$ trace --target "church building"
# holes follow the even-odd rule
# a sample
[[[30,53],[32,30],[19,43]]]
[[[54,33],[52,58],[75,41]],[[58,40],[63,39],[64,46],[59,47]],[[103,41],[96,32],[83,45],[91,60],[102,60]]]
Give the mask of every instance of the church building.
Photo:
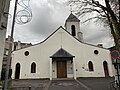
[[[86,43],[83,40],[83,36],[81,31],[80,30],[80,21],[72,12],[67,19],[65,23],[65,28],[64,28],[61,26],[56,30],[48,37],[43,41],[39,43],[29,47],[24,48],[17,50],[12,53],[12,60],[11,64],[12,72],[12,79],[42,79],[47,78],[51,80],[57,78],[71,78],[76,79],[79,77],[113,77],[113,67],[111,59],[110,51],[107,49]]]

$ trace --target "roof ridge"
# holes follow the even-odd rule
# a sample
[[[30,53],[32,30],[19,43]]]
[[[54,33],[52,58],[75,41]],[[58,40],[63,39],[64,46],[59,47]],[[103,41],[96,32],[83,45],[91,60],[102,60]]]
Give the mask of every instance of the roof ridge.
[[[66,21],[71,22],[80,22],[80,21],[72,12],[68,17]]]
[[[52,56],[49,57],[52,58],[57,58],[57,57],[59,58],[62,57],[60,58],[65,57],[76,57],[72,55],[68,52],[62,48],[59,49],[59,50],[55,52]]]

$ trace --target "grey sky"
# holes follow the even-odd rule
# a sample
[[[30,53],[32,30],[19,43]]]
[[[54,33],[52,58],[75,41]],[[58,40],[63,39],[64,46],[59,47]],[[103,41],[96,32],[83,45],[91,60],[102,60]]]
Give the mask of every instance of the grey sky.
[[[15,28],[14,37],[15,41],[17,41],[19,40],[23,42],[27,42],[38,43],[42,41],[43,40],[60,26],[62,26],[64,27],[65,20],[66,20],[70,13],[69,8],[64,2],[66,0],[30,0],[30,3],[32,11],[33,16],[31,21],[28,23],[24,25],[15,24]],[[109,47],[113,45],[112,39],[110,37],[109,30],[107,30],[101,26],[96,25],[98,24],[92,23],[85,23],[87,24],[82,24],[80,25],[81,29],[79,29],[83,32],[84,40],[84,41],[89,43],[92,44],[97,45],[99,43],[103,43],[104,45],[104,47]],[[11,20],[11,18],[9,18],[9,21],[7,35],[10,34]],[[15,5],[14,4],[13,0],[10,2],[12,3],[11,6]],[[11,12],[13,7],[11,7],[10,13]],[[81,18],[80,20],[82,20]]]

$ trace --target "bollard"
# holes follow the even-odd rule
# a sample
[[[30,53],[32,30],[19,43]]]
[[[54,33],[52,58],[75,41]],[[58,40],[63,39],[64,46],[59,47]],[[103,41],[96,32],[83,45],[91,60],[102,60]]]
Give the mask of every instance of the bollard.
[[[31,86],[29,86],[29,90],[31,90]]]

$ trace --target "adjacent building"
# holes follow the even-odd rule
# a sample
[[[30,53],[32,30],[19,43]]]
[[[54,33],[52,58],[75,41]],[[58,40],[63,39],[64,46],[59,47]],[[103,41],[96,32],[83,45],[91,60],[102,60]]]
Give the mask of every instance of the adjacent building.
[[[1,74],[2,64],[4,52],[4,46],[6,34],[7,23],[9,12],[9,10],[10,0],[0,0],[0,77],[1,79]]]
[[[5,73],[7,62],[8,53],[10,42],[10,36],[7,36],[9,37],[5,39],[4,52],[4,54],[2,64],[2,72],[1,75],[2,73],[1,78],[3,81],[5,78]],[[14,39],[13,38],[11,44],[12,42],[12,52],[18,49],[21,49],[29,46],[33,46],[32,45],[31,43],[22,43],[21,41],[15,42],[14,43]],[[12,73],[11,69],[11,67],[9,72],[10,74],[8,75],[11,75],[11,71]],[[12,57],[11,55],[11,59],[12,61]],[[11,62],[11,61],[10,60],[10,62]]]

